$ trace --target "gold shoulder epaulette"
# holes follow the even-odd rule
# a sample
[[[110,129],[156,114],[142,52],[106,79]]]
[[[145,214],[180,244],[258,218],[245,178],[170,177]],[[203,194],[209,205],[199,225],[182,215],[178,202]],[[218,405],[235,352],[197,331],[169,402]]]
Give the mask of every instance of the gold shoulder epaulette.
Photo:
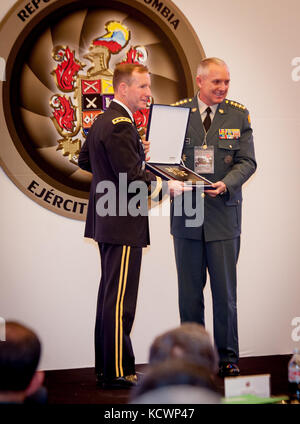
[[[243,105],[237,102],[230,100],[227,99],[225,102],[227,104],[231,106],[240,110],[246,110],[246,107]]]
[[[192,98],[187,98],[189,99],[183,99],[179,101],[178,101],[175,103],[171,104],[171,106],[178,106],[183,105],[192,101]]]
[[[116,117],[118,118],[114,118],[112,121],[112,122],[114,125],[119,123],[122,122],[128,122],[132,124],[132,120],[130,118],[124,117]]]

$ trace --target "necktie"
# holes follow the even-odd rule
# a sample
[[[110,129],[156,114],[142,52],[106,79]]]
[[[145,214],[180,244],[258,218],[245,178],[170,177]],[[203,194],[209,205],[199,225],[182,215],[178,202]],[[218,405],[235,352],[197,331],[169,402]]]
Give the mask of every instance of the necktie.
[[[209,130],[211,123],[210,112],[211,114],[211,109],[212,108],[208,107],[206,109],[207,114],[203,122],[204,127],[207,133],[208,129]]]

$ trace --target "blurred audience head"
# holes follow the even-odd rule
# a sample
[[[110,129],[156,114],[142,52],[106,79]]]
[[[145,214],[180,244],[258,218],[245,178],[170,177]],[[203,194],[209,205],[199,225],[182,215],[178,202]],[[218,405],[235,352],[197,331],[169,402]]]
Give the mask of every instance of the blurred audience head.
[[[170,359],[170,360],[155,364],[150,366],[148,371],[143,377],[140,384],[131,392],[131,403],[171,403],[175,404],[198,403],[221,403],[221,397],[215,384],[211,374],[207,368],[181,359]]]
[[[36,334],[32,330],[17,322],[8,321],[5,325],[5,340],[0,342],[0,402],[5,403],[20,403],[24,402],[25,398],[29,397],[35,394],[41,386],[43,382],[44,376],[44,372],[38,372],[37,369],[41,353],[41,344]]]
[[[181,359],[187,362],[206,368],[210,373],[215,374],[218,372],[218,364],[219,360],[217,352],[211,341],[210,336],[203,326],[196,323],[183,323],[181,326],[166,332],[156,338],[153,342],[150,348],[149,361],[151,365],[163,362],[172,359]]]

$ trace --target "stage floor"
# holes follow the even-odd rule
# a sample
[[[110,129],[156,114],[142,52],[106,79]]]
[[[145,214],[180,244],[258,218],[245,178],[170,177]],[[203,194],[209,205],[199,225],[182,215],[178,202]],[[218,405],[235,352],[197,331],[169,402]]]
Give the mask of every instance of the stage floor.
[[[129,402],[130,398],[130,390],[104,390],[97,387],[95,381],[94,368],[85,368],[83,369],[77,369],[50,371],[46,371],[45,384],[48,391],[48,404],[125,404]],[[241,371],[241,375],[266,374],[271,374],[271,393],[273,396],[278,395],[284,395],[288,393],[288,373],[287,368],[290,355],[277,355],[273,356],[265,356],[241,358],[239,364]],[[218,377],[217,385],[224,394],[224,380]],[[137,365],[137,372],[141,373],[145,372],[147,365]]]

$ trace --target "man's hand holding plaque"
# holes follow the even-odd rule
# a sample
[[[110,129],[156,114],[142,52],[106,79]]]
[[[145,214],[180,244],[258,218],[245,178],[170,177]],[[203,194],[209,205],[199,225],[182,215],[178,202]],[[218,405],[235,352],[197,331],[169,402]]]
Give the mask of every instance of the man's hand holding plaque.
[[[205,190],[205,194],[206,192],[209,196],[214,198],[215,197],[218,195],[222,195],[226,193],[227,192],[227,188],[225,184],[221,181],[217,181],[219,182],[214,183],[210,186],[213,188],[209,190]]]
[[[142,138],[143,147],[146,159],[144,160],[148,161],[150,160],[150,156],[148,154],[150,151],[150,141],[143,139]]]
[[[192,186],[188,186],[184,184],[185,183],[177,180],[169,180],[167,184],[168,184],[168,193],[171,197],[175,197],[179,195],[183,194],[183,192],[190,191],[192,190]]]

